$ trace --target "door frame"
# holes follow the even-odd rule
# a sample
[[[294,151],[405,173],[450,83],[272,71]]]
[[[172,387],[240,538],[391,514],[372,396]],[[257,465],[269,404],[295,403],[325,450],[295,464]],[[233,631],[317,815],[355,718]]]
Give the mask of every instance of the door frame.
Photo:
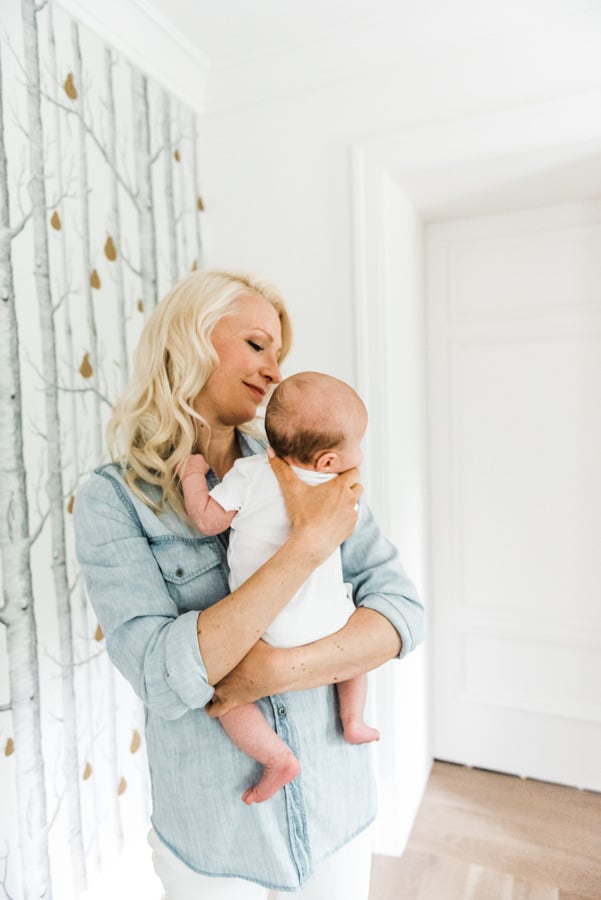
[[[385,138],[358,143],[351,148],[355,337],[357,388],[367,403],[370,419],[363,476],[369,501],[385,533],[399,546],[402,559],[433,617],[436,613],[436,597],[428,594],[433,572],[429,552],[431,525],[435,512],[429,505],[427,365],[425,320],[426,300],[422,277],[425,262],[421,234],[432,211],[416,186],[427,184],[443,170],[461,166],[478,174],[479,186],[501,180],[507,162],[514,173],[521,160],[531,173],[552,154],[576,159],[601,148],[600,91],[541,104],[412,129]],[[401,854],[405,846],[426,785],[432,761],[431,743],[428,730],[434,698],[429,695],[428,668],[432,665],[427,642],[400,665],[393,662],[381,668],[372,679],[374,697],[372,705],[384,735],[375,753],[381,810],[375,828],[376,853]],[[447,218],[470,214],[470,175],[463,181]]]

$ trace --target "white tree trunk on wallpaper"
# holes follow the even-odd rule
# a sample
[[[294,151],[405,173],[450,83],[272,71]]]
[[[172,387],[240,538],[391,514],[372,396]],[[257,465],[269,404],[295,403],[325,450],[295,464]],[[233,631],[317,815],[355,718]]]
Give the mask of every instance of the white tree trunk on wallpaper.
[[[88,376],[92,388],[94,449],[93,454],[94,459],[98,464],[102,458],[103,442],[100,390],[100,371],[97,332],[92,282],[92,268],[91,252],[88,165],[86,139],[86,119],[84,103],[85,89],[78,24],[72,22],[72,35],[75,83],[79,113],[78,120],[78,146],[81,246],[84,275],[84,290],[87,318],[88,344],[88,353],[92,374]]]
[[[204,258],[201,228],[201,219],[200,214],[204,207],[200,190],[200,182],[198,168],[198,140],[196,122],[196,117],[192,114],[191,119],[192,155],[192,166],[194,197],[194,216],[196,243],[196,256],[198,268],[203,268],[204,264]]]
[[[60,216],[55,224],[60,232],[59,270],[54,272],[54,281],[61,310],[63,328],[61,354],[64,360],[62,379],[66,387],[70,422],[75,424],[79,419],[81,397],[76,379],[80,361],[76,359],[71,311],[72,287],[72,274],[69,267],[66,236],[67,216],[64,199],[67,192],[63,170],[64,166],[63,126],[68,116],[68,111],[62,108],[59,95],[60,84],[52,2],[48,6],[48,30],[50,65],[52,80],[51,96],[53,103],[54,134],[55,152],[54,167],[57,183],[58,200],[55,212]],[[93,696],[92,667],[87,659],[89,655],[90,612],[89,605],[83,586],[77,590],[79,620],[82,631],[82,650],[84,655],[83,680],[85,697]],[[93,756],[92,737],[94,730],[94,710],[92,704],[85,702],[80,704],[77,719],[79,733],[88,742],[88,749],[83,755],[87,761]],[[70,430],[70,469],[73,491],[79,483],[83,467],[80,458],[80,433],[74,425]],[[97,869],[101,866],[99,841],[91,841],[88,848]],[[101,787],[97,778],[87,803],[92,805],[92,820],[96,820],[96,796]]]
[[[180,226],[181,242],[183,253],[183,258],[182,273],[188,272],[192,266],[191,255],[189,249],[186,222],[186,218],[188,210],[188,194],[186,184],[185,172],[183,167],[180,147],[184,146],[185,136],[185,115],[179,104],[177,110],[178,132],[177,138],[178,144],[174,157],[177,163],[177,167],[179,203],[179,211],[178,222]]]
[[[70,590],[67,577],[64,511],[63,471],[58,399],[58,380],[53,302],[50,289],[49,260],[46,225],[46,192],[44,166],[44,142],[40,104],[41,86],[40,79],[36,9],[33,0],[22,0],[23,34],[30,150],[32,214],[34,240],[35,280],[42,341],[47,459],[47,489],[50,511],[53,580],[58,621],[63,710],[63,769],[67,807],[71,863],[76,890],[84,890],[86,883],[85,855],[83,850],[77,742]]]
[[[117,133],[116,114],[113,79],[113,52],[108,46],[105,50],[105,62],[108,124],[107,153],[111,162],[110,185],[110,225],[109,234],[112,238],[116,257],[114,261],[118,327],[119,363],[121,371],[121,383],[123,390],[129,381],[129,366],[126,327],[127,318],[125,296],[125,285],[119,193],[119,182],[117,176],[118,163],[117,158]],[[105,255],[110,256],[105,249]]]
[[[67,256],[67,245],[64,232],[66,218],[64,211],[65,182],[63,175],[63,148],[61,115],[66,115],[60,108],[58,92],[60,83],[58,72],[56,44],[54,32],[53,7],[51,2],[48,7],[49,25],[48,32],[54,106],[54,132],[53,139],[55,143],[54,165],[56,174],[58,198],[56,212],[59,217],[57,224],[61,233],[60,246],[60,270],[55,275],[55,282],[62,309],[63,333],[63,346],[62,351],[66,364],[64,376],[69,393],[69,401],[71,421],[76,422],[78,398],[76,391],[75,374],[77,370],[70,310],[71,281]],[[79,443],[77,429],[73,428],[71,432],[71,465],[74,484],[77,484],[79,476]]]
[[[23,448],[19,345],[11,254],[11,243],[19,229],[11,230],[6,154],[4,144],[2,83],[0,77],[0,297],[2,345],[0,355],[0,523],[1,562],[4,604],[0,610],[0,622],[7,628],[7,643],[10,701],[13,728],[19,820],[18,834],[24,880],[28,884],[25,900],[51,899],[48,848],[48,830],[44,770],[41,739],[39,680],[36,625],[33,605],[28,506]]]
[[[86,131],[94,131],[92,122],[86,127],[86,113],[84,105],[85,88],[79,31],[78,25],[74,22],[72,26],[73,51],[76,87],[78,91],[79,115],[78,129],[79,171],[80,175],[79,186],[81,209],[81,234],[84,275],[83,282],[85,293],[89,353],[92,369],[90,380],[92,384],[94,449],[93,454],[94,464],[99,465],[103,458],[103,427],[100,391],[100,361],[93,286],[91,281],[92,263],[90,221],[88,162]],[[109,660],[105,658],[99,663],[106,688],[108,745],[109,758],[104,762],[109,772],[109,810],[112,822],[112,831],[117,850],[122,847],[123,838],[118,795],[119,777],[116,726],[116,694],[114,670]],[[114,156],[109,139],[108,157],[114,161]],[[112,183],[116,179],[113,165]]]
[[[175,284],[179,276],[179,268],[177,250],[177,234],[175,208],[171,127],[171,106],[169,94],[162,90],[161,124],[163,147],[164,176],[165,182],[165,200],[167,216],[170,272],[171,283]]]
[[[136,136],[135,151],[135,160],[137,184],[136,199],[138,210],[140,253],[140,267],[142,286],[142,298],[145,315],[149,315],[157,302],[157,281],[156,240],[153,201],[152,178],[152,161],[150,141],[148,90],[147,78],[135,69],[132,69],[132,87],[134,130]]]

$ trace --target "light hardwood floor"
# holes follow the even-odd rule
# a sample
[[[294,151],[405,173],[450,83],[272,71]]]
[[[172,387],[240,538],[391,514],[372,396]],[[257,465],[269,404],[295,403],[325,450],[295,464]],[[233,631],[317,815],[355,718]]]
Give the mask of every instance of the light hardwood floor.
[[[370,900],[601,900],[601,794],[460,766],[435,762],[406,851],[402,858],[375,856],[373,864]]]

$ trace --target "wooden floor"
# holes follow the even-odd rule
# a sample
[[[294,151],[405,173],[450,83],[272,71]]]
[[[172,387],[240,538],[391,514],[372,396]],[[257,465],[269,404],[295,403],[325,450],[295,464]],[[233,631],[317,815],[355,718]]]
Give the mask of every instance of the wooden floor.
[[[370,900],[601,900],[601,794],[573,789],[466,767],[436,762],[406,850],[402,858],[375,856],[373,864]]]

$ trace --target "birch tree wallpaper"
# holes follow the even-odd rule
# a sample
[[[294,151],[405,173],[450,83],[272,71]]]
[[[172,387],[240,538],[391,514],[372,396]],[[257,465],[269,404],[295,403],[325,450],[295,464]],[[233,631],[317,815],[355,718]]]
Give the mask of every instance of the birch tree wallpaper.
[[[3,590],[0,619],[0,900],[76,899],[121,850],[128,836],[146,827],[149,811],[142,710],[131,690],[107,661],[102,633],[88,605],[74,559],[71,514],[77,485],[105,458],[103,433],[112,406],[128,377],[131,353],[146,315],[172,283],[202,262],[202,208],[195,115],[51,2],[3,0],[0,27],[0,295],[2,346],[0,356],[0,564]]]

